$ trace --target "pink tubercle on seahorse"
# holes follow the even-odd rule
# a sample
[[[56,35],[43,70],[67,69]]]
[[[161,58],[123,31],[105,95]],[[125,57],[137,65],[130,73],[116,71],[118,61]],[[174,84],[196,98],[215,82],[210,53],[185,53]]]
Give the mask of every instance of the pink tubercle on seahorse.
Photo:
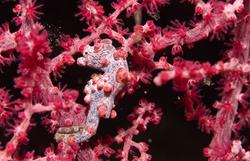
[[[93,46],[87,45],[83,52],[83,56],[77,59],[77,64],[81,66],[88,66],[92,68],[98,69],[104,72],[104,74],[95,76],[89,80],[83,90],[86,95],[84,98],[85,103],[89,104],[89,110],[85,122],[80,126],[63,127],[59,128],[55,136],[55,140],[62,140],[68,143],[69,137],[77,143],[79,143],[87,140],[96,133],[100,120],[100,118],[112,118],[116,116],[115,110],[112,110],[115,106],[114,102],[117,95],[124,87],[130,76],[128,66],[127,59],[127,52],[121,49],[117,50],[112,44],[112,41],[109,39],[104,39],[97,43]]]

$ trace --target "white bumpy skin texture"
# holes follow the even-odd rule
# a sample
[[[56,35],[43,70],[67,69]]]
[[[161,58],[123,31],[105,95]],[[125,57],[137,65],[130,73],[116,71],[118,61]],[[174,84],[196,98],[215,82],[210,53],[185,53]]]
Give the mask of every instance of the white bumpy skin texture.
[[[82,126],[60,127],[57,132],[55,136],[56,140],[61,141],[68,142],[68,140],[73,140],[78,143],[86,141],[90,138],[95,134],[99,124],[100,118],[109,118],[115,117],[116,114],[114,110],[112,110],[115,106],[114,101],[119,92],[121,92],[129,78],[129,74],[127,60],[127,53],[122,50],[116,50],[112,43],[111,39],[104,39],[92,46],[87,45],[83,52],[83,57],[78,58],[77,64],[81,66],[88,66],[100,70],[105,73],[101,75],[95,75],[89,80],[84,88],[84,92],[86,95],[83,100],[89,105],[89,109],[87,117],[85,121]]]

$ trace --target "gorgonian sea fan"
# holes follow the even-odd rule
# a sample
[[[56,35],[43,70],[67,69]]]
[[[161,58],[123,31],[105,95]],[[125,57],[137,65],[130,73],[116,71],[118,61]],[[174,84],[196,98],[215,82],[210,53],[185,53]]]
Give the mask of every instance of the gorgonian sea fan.
[[[52,27],[43,20],[47,13],[42,11],[54,3],[58,6],[65,1],[55,2],[49,2],[29,0],[5,1],[0,4],[4,7],[9,3],[13,6],[4,8],[10,13],[4,16],[13,20],[2,24],[0,31],[0,56],[1,70],[0,107],[0,134],[0,161],[62,161],[80,161],[89,160],[94,161],[115,159],[127,161],[167,160],[150,154],[151,139],[140,141],[144,133],[151,129],[151,125],[158,125],[164,116],[165,105],[170,112],[171,105],[160,103],[158,96],[172,94],[167,100],[184,108],[186,121],[196,120],[201,131],[210,134],[212,138],[210,144],[203,148],[203,154],[210,161],[250,161],[250,152],[247,143],[247,139],[243,139],[244,130],[248,130],[250,123],[249,90],[250,68],[249,60],[250,30],[249,14],[250,6],[250,0],[229,0],[225,1],[213,0],[206,1],[200,0],[179,1],[157,0],[117,0],[104,2],[100,0],[81,0],[76,3],[70,1],[78,10],[71,15],[79,18],[83,26],[79,35],[72,31],[72,36],[62,32],[57,35],[51,31]],[[223,53],[214,59],[210,57],[201,59],[203,48],[199,56],[190,54],[190,50],[194,49],[205,41],[211,43],[219,41],[228,46],[220,49]],[[189,22],[183,17],[184,23],[161,15],[164,11],[178,6],[192,7],[193,20]],[[33,148],[38,146],[32,136],[34,129],[38,129],[39,133],[45,132],[51,139],[45,147]],[[133,111],[130,106],[136,101],[125,101],[126,108],[120,108],[119,104],[125,100],[135,99],[140,91],[144,91]],[[87,68],[91,68],[96,72],[87,80],[88,74],[81,71]],[[74,72],[78,73],[80,80],[74,80],[69,68],[77,68]],[[104,119],[109,120],[109,128],[103,130]],[[210,91],[206,92],[206,87],[214,91],[215,98],[211,99]],[[73,82],[79,82],[74,87],[69,86]],[[172,100],[173,95],[178,95],[176,100]],[[150,89],[157,89],[154,93],[150,93]],[[13,64],[16,68],[9,72]],[[11,83],[4,81],[10,77]],[[129,121],[125,123],[125,115]],[[64,85],[67,79],[68,85]],[[86,79],[86,83],[81,82]]]

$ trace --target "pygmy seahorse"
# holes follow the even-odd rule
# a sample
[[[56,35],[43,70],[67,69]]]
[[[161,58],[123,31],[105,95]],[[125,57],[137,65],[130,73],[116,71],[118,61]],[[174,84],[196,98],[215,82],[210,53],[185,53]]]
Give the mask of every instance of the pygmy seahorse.
[[[123,88],[126,82],[129,78],[129,73],[127,61],[127,52],[121,49],[117,50],[112,44],[112,41],[109,39],[104,39],[97,43],[93,46],[87,45],[83,52],[83,56],[77,59],[77,64],[81,66],[88,66],[93,68],[98,69],[104,72],[104,74],[95,76],[87,82],[87,84],[84,88],[84,92],[86,95],[83,100],[89,105],[89,109],[86,120],[81,126],[61,127],[58,130],[54,138],[58,141],[62,140],[67,143],[71,140],[73,140],[78,143],[85,141],[95,134],[99,124],[100,118],[104,118],[115,117],[116,114],[114,110],[112,110],[114,107],[114,100],[117,95]]]

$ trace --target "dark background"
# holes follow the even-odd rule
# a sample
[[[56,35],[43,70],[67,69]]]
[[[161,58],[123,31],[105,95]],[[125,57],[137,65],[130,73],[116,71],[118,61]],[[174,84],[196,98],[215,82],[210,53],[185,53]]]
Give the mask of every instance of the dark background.
[[[155,102],[157,107],[161,107],[164,114],[160,124],[156,126],[149,126],[147,131],[134,138],[138,141],[144,141],[148,143],[150,147],[149,153],[153,156],[153,161],[203,161],[207,160],[202,153],[203,148],[209,145],[211,139],[211,135],[202,133],[198,128],[197,122],[186,122],[184,116],[184,109],[179,98],[184,94],[172,91],[172,82],[169,82],[168,84],[160,88],[153,85],[149,85],[141,84],[141,88],[132,95],[127,95],[120,100],[116,108],[119,116],[113,120],[102,120],[97,133],[99,135],[115,135],[118,127],[128,127],[130,123],[126,120],[126,116],[133,111],[133,107],[138,105],[140,98],[144,97],[151,101]],[[79,21],[79,17],[74,17],[78,10],[77,5],[77,0],[39,0],[37,2],[45,5],[40,9],[44,14],[40,16],[40,22],[44,25],[50,36],[50,40],[53,47],[53,52],[49,57],[54,57],[62,51],[58,46],[57,40],[61,34],[68,34],[72,36],[78,35],[82,37],[88,34],[82,30],[87,27],[85,23]],[[213,63],[222,58],[224,52],[229,48],[226,44],[231,39],[230,35],[227,35],[224,40],[203,40],[195,43],[194,48],[190,49],[183,47],[184,53],[182,56],[186,59],[204,62],[208,61]],[[154,22],[159,26],[164,27],[171,25],[171,21],[176,19],[182,22],[188,23],[193,19],[194,7],[188,3],[179,4],[172,0],[171,4],[161,8],[159,13],[160,19]],[[67,66],[61,78],[56,80],[52,77],[55,85],[67,85],[68,88],[72,88],[81,91],[92,74],[99,72],[89,68],[81,68],[76,65],[71,66]],[[43,154],[44,149],[52,143],[56,143],[53,139],[53,135],[47,135],[46,129],[41,124],[41,118],[43,114],[39,114],[33,118],[37,125],[29,131],[30,144],[23,146],[23,149],[35,149],[37,154]],[[15,98],[20,96],[19,90],[13,89],[13,77],[19,75],[16,73],[18,61],[8,66],[3,67],[3,73],[0,74],[0,87],[6,87]],[[211,85],[201,84],[201,92],[204,101],[210,108],[214,101],[219,98],[217,94],[218,93],[216,80],[219,79],[214,78]],[[8,0],[8,2],[4,1],[0,2],[0,23],[9,22],[14,16],[11,9],[16,2]],[[125,12],[119,18],[123,19],[124,27],[128,28],[132,31],[134,24],[134,18],[125,18]],[[104,7],[107,15],[113,11],[111,4],[112,0],[99,0]],[[166,55],[171,63],[174,57],[170,55],[171,48],[170,47],[156,55],[155,60],[159,59],[160,56]],[[149,19],[154,19],[143,12],[142,25]],[[11,30],[14,32],[17,28],[10,22]],[[82,93],[78,100],[81,104],[84,95]],[[157,71],[152,74],[157,74]],[[3,136],[3,131],[0,136]]]

